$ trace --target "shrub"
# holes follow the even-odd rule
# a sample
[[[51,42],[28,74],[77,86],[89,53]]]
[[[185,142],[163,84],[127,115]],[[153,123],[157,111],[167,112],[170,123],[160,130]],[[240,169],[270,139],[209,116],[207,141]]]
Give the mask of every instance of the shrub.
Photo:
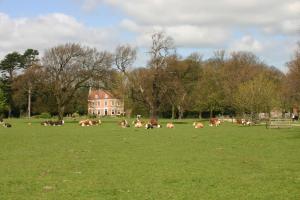
[[[38,117],[40,118],[47,119],[51,118],[51,114],[46,112],[41,113]]]

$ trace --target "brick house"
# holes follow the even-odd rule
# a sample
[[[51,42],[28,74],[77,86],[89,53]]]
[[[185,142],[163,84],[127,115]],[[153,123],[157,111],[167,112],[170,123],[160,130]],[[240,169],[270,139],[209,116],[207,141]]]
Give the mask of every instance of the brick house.
[[[115,116],[120,115],[124,113],[124,107],[123,103],[121,99],[117,98],[109,92],[104,90],[94,90],[90,89],[88,97],[88,113],[100,116]]]

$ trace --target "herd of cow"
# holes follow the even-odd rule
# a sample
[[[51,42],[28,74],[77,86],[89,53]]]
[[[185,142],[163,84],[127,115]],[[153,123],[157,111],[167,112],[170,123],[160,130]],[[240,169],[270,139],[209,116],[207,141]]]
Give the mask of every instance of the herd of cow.
[[[140,128],[144,127],[145,129],[162,128],[162,125],[158,123],[157,119],[153,118],[146,122],[142,121],[139,115],[132,123],[132,125],[136,128]],[[83,127],[87,126],[94,126],[102,124],[101,120],[96,120],[86,119],[84,120],[79,121],[79,125]],[[41,122],[41,125],[46,126],[61,126],[65,123],[64,122],[63,120],[56,121],[49,120]],[[246,126],[249,126],[253,124],[250,120],[241,119],[237,119],[231,122]],[[217,118],[211,118],[209,121],[209,126],[218,126],[221,124],[221,120]],[[122,119],[118,124],[118,125],[123,128],[127,128],[131,126],[130,125],[126,119]],[[200,122],[193,122],[193,127],[197,129],[202,128],[204,128],[204,124]],[[12,127],[12,125],[8,123],[3,121],[4,120],[0,118],[0,123],[3,127],[10,128]],[[175,127],[173,123],[171,122],[170,122],[166,124],[166,128],[171,128],[171,129]]]

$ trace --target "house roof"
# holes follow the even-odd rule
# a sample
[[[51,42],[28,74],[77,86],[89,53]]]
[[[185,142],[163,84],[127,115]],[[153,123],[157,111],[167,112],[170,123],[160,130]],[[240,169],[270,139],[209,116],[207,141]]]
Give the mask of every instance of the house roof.
[[[118,99],[109,92],[104,90],[92,90],[89,92],[88,99],[89,100],[105,99]]]

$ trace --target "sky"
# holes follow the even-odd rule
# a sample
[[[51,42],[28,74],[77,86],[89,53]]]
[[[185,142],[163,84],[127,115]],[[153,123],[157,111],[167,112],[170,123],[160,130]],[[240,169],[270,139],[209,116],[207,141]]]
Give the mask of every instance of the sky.
[[[222,49],[226,50],[228,56],[233,51],[249,51],[254,53],[264,62],[286,72],[285,63],[291,59],[300,39],[300,0],[294,0],[190,0],[186,1],[178,0],[56,0],[0,0],[0,60],[9,52],[16,51],[21,53],[28,48],[38,49],[42,54],[47,49],[57,45],[72,42],[90,46],[102,50],[114,51],[117,45],[124,44],[130,44],[138,48],[138,58],[134,65],[139,66],[145,65],[148,58],[147,49],[150,45],[151,35],[156,32],[163,31],[174,39],[177,52],[183,56],[186,56],[193,52],[199,52],[206,58],[212,56],[214,51]]]

